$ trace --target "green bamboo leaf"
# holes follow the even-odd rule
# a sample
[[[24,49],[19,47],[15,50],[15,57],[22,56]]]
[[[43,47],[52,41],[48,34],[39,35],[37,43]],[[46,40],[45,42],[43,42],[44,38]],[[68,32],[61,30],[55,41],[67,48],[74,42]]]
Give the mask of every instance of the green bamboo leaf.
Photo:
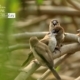
[[[19,0],[0,0],[0,34],[2,34],[2,36],[0,38],[0,80],[13,80],[13,76],[17,73],[13,74],[12,72],[15,72],[13,71],[10,69],[9,70],[6,66],[8,61],[9,64],[10,60],[9,47],[11,41],[13,43],[11,39],[13,38],[10,36],[13,32],[13,30],[14,26],[12,25],[14,22],[16,18],[8,18],[7,14],[8,16],[8,13],[15,13],[16,14],[19,8],[19,2],[20,4]],[[6,8],[1,8],[4,7]]]

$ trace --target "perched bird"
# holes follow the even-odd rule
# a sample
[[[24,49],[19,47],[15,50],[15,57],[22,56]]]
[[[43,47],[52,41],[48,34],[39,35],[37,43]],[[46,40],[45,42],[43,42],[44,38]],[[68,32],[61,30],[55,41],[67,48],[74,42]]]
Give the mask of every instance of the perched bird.
[[[59,20],[53,19],[50,21],[49,28],[49,33],[45,35],[46,36],[42,39],[40,41],[46,44],[47,46],[48,44],[48,46],[51,51],[51,52],[55,52],[55,49],[57,45],[57,41],[55,36],[57,35],[57,32],[55,32],[54,28],[61,25],[60,24],[58,21]]]
[[[77,33],[78,36],[78,41],[80,44],[80,29],[77,30],[78,34]]]
[[[50,51],[48,46],[40,41],[39,41],[37,37],[31,37],[29,41],[30,44],[30,48],[33,53],[34,57],[38,60],[41,65],[45,65],[50,69],[53,74],[57,79],[57,80],[61,80],[60,76],[58,74],[53,67],[53,59],[51,51]]]
[[[59,49],[62,45],[63,40],[64,41],[65,34],[64,36],[64,30],[62,26],[61,28],[60,22],[56,19],[52,19],[54,20],[51,20],[49,27],[49,32],[51,33],[52,32],[57,34],[56,37],[57,43],[57,47],[55,48]]]

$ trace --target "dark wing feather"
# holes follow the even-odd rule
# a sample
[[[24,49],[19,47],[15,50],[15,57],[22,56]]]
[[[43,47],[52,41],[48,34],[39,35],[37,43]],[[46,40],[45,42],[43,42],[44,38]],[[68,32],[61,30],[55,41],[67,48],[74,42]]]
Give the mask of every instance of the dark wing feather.
[[[48,68],[52,71],[53,75],[58,79],[56,80],[61,80],[60,76],[58,74],[54,68],[53,67],[53,63],[52,54],[48,48],[47,45],[44,44],[44,43],[40,43],[36,45],[35,48],[34,48],[37,53],[46,64]],[[40,46],[37,46],[38,45]]]
[[[46,45],[43,43],[39,43],[38,45],[40,46],[35,46],[35,50],[37,53],[43,60],[43,62],[45,58],[45,61],[48,65],[53,66],[53,62],[52,55],[47,46],[48,45]]]

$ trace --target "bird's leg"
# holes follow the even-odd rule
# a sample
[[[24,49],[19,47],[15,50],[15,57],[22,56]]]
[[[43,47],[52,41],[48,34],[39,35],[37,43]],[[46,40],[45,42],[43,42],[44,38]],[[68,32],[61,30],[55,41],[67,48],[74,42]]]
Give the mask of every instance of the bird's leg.
[[[61,47],[57,46],[56,45],[55,50],[60,52],[61,54],[60,48]]]
[[[60,46],[56,46],[54,51],[52,51],[56,53],[56,51],[59,51],[61,54],[60,48],[62,47]]]

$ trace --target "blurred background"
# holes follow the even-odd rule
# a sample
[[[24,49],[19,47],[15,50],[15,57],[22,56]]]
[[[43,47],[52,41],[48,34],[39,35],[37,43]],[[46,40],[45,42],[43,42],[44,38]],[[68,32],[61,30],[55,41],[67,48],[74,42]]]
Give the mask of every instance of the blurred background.
[[[33,34],[30,32],[44,32],[48,31],[49,25],[50,20],[54,18],[54,19],[58,19],[60,21],[61,25],[65,30],[65,32],[74,33],[75,33],[78,31],[76,30],[80,28],[80,0],[0,0],[0,80],[14,80],[20,72],[19,69],[23,63],[25,61],[30,50],[29,47],[29,41],[28,43],[29,38],[33,35],[39,35],[35,33]],[[63,62],[64,63],[60,65],[58,71],[61,75],[66,75],[72,78],[75,78],[79,76],[80,72],[80,61],[79,52],[77,52],[77,53],[73,55]],[[46,69],[42,68],[41,68],[39,72],[38,72],[39,74],[34,73],[28,80],[36,80],[41,74],[39,73],[44,73]],[[48,80],[52,80],[50,78],[54,77],[52,76],[50,76]],[[39,36],[39,38],[42,38],[44,36]],[[14,13],[12,14],[7,14],[9,13]]]

